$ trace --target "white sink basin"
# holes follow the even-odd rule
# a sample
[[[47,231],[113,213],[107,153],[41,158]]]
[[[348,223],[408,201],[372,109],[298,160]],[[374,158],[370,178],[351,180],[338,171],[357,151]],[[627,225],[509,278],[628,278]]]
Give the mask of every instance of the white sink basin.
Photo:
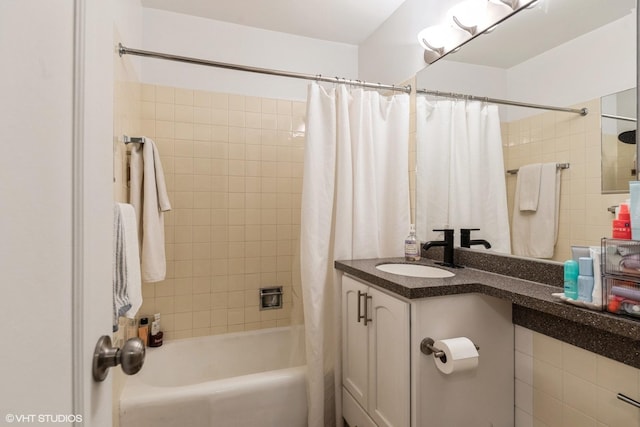
[[[456,274],[446,270],[434,267],[414,264],[396,263],[390,263],[386,264],[381,264],[376,266],[376,269],[390,273],[404,276],[428,278],[443,278],[452,277]]]

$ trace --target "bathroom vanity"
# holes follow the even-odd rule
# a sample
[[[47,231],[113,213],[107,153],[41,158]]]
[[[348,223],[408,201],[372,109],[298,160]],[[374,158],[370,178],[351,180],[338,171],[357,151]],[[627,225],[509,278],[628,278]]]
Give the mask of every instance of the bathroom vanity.
[[[562,264],[509,258],[509,262],[499,255],[459,251],[467,268],[453,269],[454,277],[438,278],[410,277],[381,271],[375,266],[386,263],[403,263],[404,259],[382,259],[337,261],[334,266],[343,273],[343,416],[350,426],[441,426],[474,425],[499,427],[513,425],[514,397],[514,325],[518,325],[640,369],[640,321],[580,308],[554,300],[551,294],[560,291],[562,283]],[[446,375],[436,369],[433,358],[420,352],[420,342],[427,337],[437,340],[465,335],[480,347],[478,369]],[[431,260],[423,259],[418,264],[441,268]]]

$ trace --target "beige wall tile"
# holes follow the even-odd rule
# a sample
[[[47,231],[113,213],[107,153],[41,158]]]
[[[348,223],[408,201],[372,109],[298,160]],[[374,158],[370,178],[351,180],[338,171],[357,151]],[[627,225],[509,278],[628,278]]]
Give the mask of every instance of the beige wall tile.
[[[595,418],[590,417],[579,411],[569,406],[565,405],[563,408],[563,427],[597,427],[597,422]]]
[[[563,380],[563,399],[564,403],[577,411],[594,419],[597,417],[597,386],[593,383],[584,380],[565,371],[562,378]]]
[[[175,101],[175,89],[171,87],[159,86],[155,86],[155,101],[158,103],[166,103],[173,104]]]
[[[534,359],[533,368],[533,383],[537,389],[557,399],[561,400],[563,396],[563,384],[562,369],[539,359]]]
[[[563,406],[561,401],[550,396],[538,390],[534,389],[533,397],[534,419],[544,423],[543,425],[550,427],[562,427]]]
[[[629,366],[601,356],[597,356],[597,384],[602,387],[617,393],[623,393],[629,396],[638,396],[638,378],[639,370]]]
[[[544,361],[554,366],[558,367],[562,367],[562,342],[544,335],[536,333],[533,337],[533,347],[535,358],[538,360]]]
[[[610,426],[637,426],[640,422],[640,411],[636,408],[623,402],[616,398],[616,393],[607,389],[598,387],[598,396],[597,417],[598,421]]]
[[[180,105],[185,105],[192,106],[194,99],[194,91],[192,90],[177,88],[173,91],[175,92],[175,104]]]
[[[596,383],[596,363],[597,357],[594,353],[588,352],[584,350],[566,343],[563,343],[563,370],[592,383]]]
[[[533,414],[533,425],[548,426],[607,426],[640,425],[640,411],[616,399],[616,394],[621,392],[630,396],[639,396],[640,370],[631,367],[545,336],[533,332],[533,395],[532,400]],[[521,359],[528,356],[516,350],[516,391],[520,383],[520,390],[515,406],[522,411],[520,417],[526,420],[527,396],[523,387],[527,383],[519,379],[525,369],[518,367],[523,364]],[[562,356],[558,366],[558,354]]]
[[[146,285],[144,309],[151,313],[161,311],[167,339],[287,325],[291,323],[291,291],[294,255],[298,252],[301,180],[304,155],[299,126],[304,121],[305,103],[142,84],[138,115],[147,135],[154,137],[161,153],[173,209],[165,217],[165,234],[168,278],[164,282]],[[277,284],[283,286],[285,308],[267,313],[258,310],[258,287]],[[291,134],[296,126],[296,138]]]

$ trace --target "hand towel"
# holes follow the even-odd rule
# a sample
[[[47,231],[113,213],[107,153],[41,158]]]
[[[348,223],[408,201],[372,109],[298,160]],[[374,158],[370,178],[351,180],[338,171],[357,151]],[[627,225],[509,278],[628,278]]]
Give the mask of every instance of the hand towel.
[[[538,207],[540,190],[542,165],[541,163],[535,163],[518,168],[517,181],[516,185],[519,190],[520,199],[519,202],[519,207],[520,211],[529,211],[536,212]]]
[[[137,220],[140,249],[142,281],[147,282],[156,282],[164,280],[166,275],[166,261],[164,241],[164,222],[163,213],[171,209],[166,187],[163,170],[158,150],[154,142],[149,138],[145,138],[145,142],[141,144],[135,144],[131,152],[131,166],[130,203],[134,206]]]
[[[118,331],[118,321],[119,317],[124,315],[131,307],[127,290],[127,260],[126,251],[127,249],[125,235],[125,227],[122,213],[119,204],[115,204],[113,215],[113,250],[112,271],[113,289],[113,332]]]
[[[142,297],[141,278],[140,259],[139,252],[138,235],[135,211],[132,205],[120,203],[118,205],[123,220],[126,256],[126,285],[127,293],[131,307],[124,315],[129,318],[134,319],[143,301]]]
[[[512,239],[514,255],[542,258],[553,258],[555,244],[557,240],[560,197],[560,172],[555,163],[546,163],[542,165],[537,211],[520,211],[520,196],[519,188],[516,184],[516,189],[512,224]]]

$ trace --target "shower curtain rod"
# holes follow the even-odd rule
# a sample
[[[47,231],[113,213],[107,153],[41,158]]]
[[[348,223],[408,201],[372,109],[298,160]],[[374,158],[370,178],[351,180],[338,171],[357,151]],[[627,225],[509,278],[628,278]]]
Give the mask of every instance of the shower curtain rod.
[[[412,89],[410,85],[404,86],[390,85],[378,83],[372,83],[359,80],[354,80],[337,77],[329,77],[318,75],[299,73],[233,64],[215,61],[187,57],[169,54],[150,51],[128,48],[119,43],[119,56],[132,55],[162,59],[193,64],[227,69],[285,77],[301,79],[334,83],[340,83],[357,86],[376,89],[380,89],[410,93]]]
[[[416,94],[425,94],[451,98],[461,98],[469,100],[476,100],[491,103],[500,104],[523,107],[539,109],[559,111],[579,114],[583,116],[588,115],[588,108],[583,108],[579,109],[560,107],[551,106],[519,102],[493,98],[462,94],[450,92],[446,92],[424,89],[417,89]]]
[[[601,117],[608,118],[625,121],[636,122],[637,122],[637,119],[635,118],[622,116],[609,114],[602,113],[601,116]]]

